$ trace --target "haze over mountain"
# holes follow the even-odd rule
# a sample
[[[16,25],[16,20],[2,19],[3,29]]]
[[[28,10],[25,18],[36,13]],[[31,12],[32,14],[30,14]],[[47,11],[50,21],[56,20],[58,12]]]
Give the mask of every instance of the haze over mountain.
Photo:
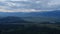
[[[0,12],[0,16],[12,16],[23,17],[38,17],[42,16],[47,17],[60,17],[60,10],[54,10],[56,11],[51,11],[39,12]]]
[[[43,0],[14,0],[16,1],[12,0],[2,0],[4,1],[0,1],[0,15],[3,16],[21,16],[19,17],[24,16],[22,17],[26,16],[24,17],[33,16],[31,17],[36,16],[34,17],[38,16],[36,17],[41,16],[45,16],[52,17],[50,16],[55,17],[59,17],[60,13],[59,15],[60,11],[60,9],[59,5],[60,7],[59,0],[58,1],[54,0],[45,0],[47,1]],[[54,3],[53,4],[53,2],[54,2]],[[55,12],[55,10],[56,10],[56,11]]]

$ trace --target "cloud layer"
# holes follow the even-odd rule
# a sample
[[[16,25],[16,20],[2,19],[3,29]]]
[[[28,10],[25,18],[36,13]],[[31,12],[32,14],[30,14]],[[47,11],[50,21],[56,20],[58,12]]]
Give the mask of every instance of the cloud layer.
[[[60,10],[60,0],[0,0],[0,11],[7,12],[32,12],[36,11],[34,12],[39,11],[44,11],[49,10],[47,11],[54,10]]]

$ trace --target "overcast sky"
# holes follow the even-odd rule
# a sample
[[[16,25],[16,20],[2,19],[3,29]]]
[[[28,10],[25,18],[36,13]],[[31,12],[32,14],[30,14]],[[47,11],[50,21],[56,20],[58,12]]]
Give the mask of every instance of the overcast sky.
[[[32,12],[33,11],[34,12],[38,10],[42,11],[46,11],[46,10],[50,11],[51,10],[60,10],[60,0],[0,0],[0,13],[1,11],[4,12]],[[11,2],[12,1],[14,2]],[[16,2],[15,3],[15,1],[16,1]],[[19,1],[20,1],[20,2],[19,3]]]

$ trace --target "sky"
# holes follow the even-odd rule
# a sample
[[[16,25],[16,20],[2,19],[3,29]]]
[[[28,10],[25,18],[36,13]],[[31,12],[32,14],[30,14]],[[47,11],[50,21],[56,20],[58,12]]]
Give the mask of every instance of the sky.
[[[47,11],[60,10],[60,0],[0,0],[0,12],[38,12]]]

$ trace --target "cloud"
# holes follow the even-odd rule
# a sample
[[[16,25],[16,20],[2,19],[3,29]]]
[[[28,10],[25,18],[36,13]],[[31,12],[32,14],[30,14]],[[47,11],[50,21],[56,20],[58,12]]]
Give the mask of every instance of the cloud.
[[[50,10],[42,10],[30,9],[13,9],[15,10],[5,9],[9,7],[6,6],[2,7],[4,6],[0,6],[0,12],[40,12],[44,11],[42,12],[47,11],[52,11]]]
[[[27,0],[10,0],[13,1],[29,1]]]
[[[49,10],[50,11],[50,10],[57,10],[60,9],[60,0],[4,0],[5,2],[2,2],[0,1],[1,3],[3,3],[4,6],[2,6],[2,7],[0,6],[1,8],[0,10],[5,10],[5,11],[9,11],[10,12],[11,11],[11,12],[14,12],[14,11],[20,11],[21,12],[21,11],[24,12],[25,11],[26,12],[27,11],[28,12],[28,9],[30,13],[30,9],[31,11],[36,11],[36,10],[44,11],[44,10],[46,11]],[[9,1],[8,3],[7,1]],[[11,1],[13,1],[12,3]],[[1,6],[2,4],[0,4]],[[22,11],[22,9],[24,10]],[[3,1],[3,0],[2,0]],[[4,4],[5,4],[5,5]],[[27,10],[26,10],[27,9]],[[34,10],[33,10],[34,9]]]
[[[5,0],[0,0],[1,1],[7,1]]]
[[[53,0],[47,3],[49,4],[47,5],[52,6],[59,6],[60,4],[60,0]]]

